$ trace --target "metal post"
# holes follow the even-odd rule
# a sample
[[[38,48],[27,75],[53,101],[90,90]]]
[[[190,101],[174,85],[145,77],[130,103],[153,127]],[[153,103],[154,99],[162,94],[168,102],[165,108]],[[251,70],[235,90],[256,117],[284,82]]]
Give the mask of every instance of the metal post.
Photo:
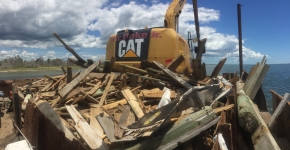
[[[242,29],[241,14],[241,6],[242,6],[241,4],[237,4],[238,21],[238,28],[239,44],[239,56],[240,72],[240,77],[242,76],[243,68],[243,60],[242,53],[243,55],[242,48]]]

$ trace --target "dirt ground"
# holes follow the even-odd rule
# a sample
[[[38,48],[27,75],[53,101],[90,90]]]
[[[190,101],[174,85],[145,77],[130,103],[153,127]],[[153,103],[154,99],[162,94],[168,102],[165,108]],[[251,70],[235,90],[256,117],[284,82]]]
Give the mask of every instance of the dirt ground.
[[[18,132],[16,128],[14,127],[12,119],[13,117],[13,112],[7,112],[6,113],[7,109],[3,110],[1,108],[1,112],[5,113],[4,114],[2,118],[1,116],[1,120],[0,137],[0,150],[4,150],[6,146],[10,143],[15,142],[21,140],[23,140],[22,136],[18,136]]]

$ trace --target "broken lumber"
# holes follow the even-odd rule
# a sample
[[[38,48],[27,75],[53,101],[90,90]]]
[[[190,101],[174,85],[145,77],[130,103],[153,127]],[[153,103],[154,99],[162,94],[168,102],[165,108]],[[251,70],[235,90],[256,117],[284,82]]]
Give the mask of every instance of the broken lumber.
[[[224,111],[230,109],[234,107],[234,104],[229,104],[231,105],[227,105],[223,107],[217,108],[213,110],[215,113],[220,113],[218,112]]]
[[[104,142],[102,139],[90,126],[76,109],[72,106],[66,105],[66,108],[69,113],[74,121],[75,122],[75,126],[74,126],[77,131],[84,140],[88,145],[91,149],[108,149],[108,147]]]
[[[115,76],[115,74],[111,74],[109,81],[107,84],[102,96],[100,101],[98,105],[98,107],[101,107],[104,103],[108,93],[110,89],[111,84]]]
[[[69,93],[76,85],[90,73],[98,64],[98,62],[96,62],[90,66],[83,72],[77,77],[69,83],[62,89],[57,93],[62,97],[63,97]]]
[[[107,110],[110,109],[116,108],[118,105],[123,105],[127,104],[127,100],[125,99],[121,100],[120,100],[116,102],[110,103],[112,104],[103,105],[102,107]]]
[[[267,56],[264,56],[261,62],[256,64],[251,70],[244,85],[244,88],[243,88],[245,92],[252,100],[256,98],[255,97],[258,91],[262,84],[263,80],[266,75],[267,72],[270,67],[270,66],[266,64],[266,60],[265,57]]]
[[[220,60],[218,64],[214,69],[210,77],[210,78],[217,77],[222,68],[225,63],[227,59],[225,58],[221,60]]]
[[[278,117],[284,108],[290,97],[289,93],[286,93],[283,98],[283,100],[281,100],[278,106],[272,116],[268,124],[269,129],[272,130],[274,123],[275,125],[276,118],[278,118]]]
[[[177,57],[166,66],[166,68],[173,72],[175,72],[176,69],[185,59],[183,55],[180,55]]]
[[[124,96],[131,107],[133,111],[137,117],[138,118],[140,119],[144,114],[141,108],[137,99],[134,95],[129,89],[124,89],[126,90],[122,90],[122,92],[123,96]]]
[[[103,136],[104,132],[98,121],[96,120],[96,116],[100,114],[101,112],[102,114],[102,112],[101,108],[90,108],[90,125],[93,130],[101,137]]]
[[[187,89],[190,89],[192,86],[191,85],[187,83],[182,79],[174,73],[170,71],[170,70],[166,68],[160,63],[156,61],[153,61],[154,64],[166,74],[178,83],[180,84]]]

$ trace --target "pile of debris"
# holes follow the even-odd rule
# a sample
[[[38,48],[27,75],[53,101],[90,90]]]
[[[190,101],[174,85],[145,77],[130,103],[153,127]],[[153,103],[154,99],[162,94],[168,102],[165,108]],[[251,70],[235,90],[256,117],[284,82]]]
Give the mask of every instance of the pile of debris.
[[[23,128],[25,135],[29,135],[29,129],[33,123],[28,120],[33,120],[29,114],[30,105],[36,106],[41,112],[50,112],[45,117],[50,119],[61,130],[65,132],[66,138],[71,137],[81,143],[83,148],[96,149],[135,148],[146,149],[172,149],[196,136],[201,132],[216,125],[220,120],[219,113],[223,110],[233,108],[233,105],[227,105],[227,96],[232,93],[233,85],[227,80],[222,77],[217,76],[225,60],[222,60],[215,70],[211,77],[208,77],[201,81],[195,81],[189,76],[177,74],[173,72],[178,65],[173,63],[165,67],[158,62],[147,63],[142,63],[143,69],[137,68],[131,66],[123,65],[123,72],[117,73],[95,73],[91,71],[98,65],[98,62],[92,64],[81,73],[79,72],[73,75],[69,70],[64,70],[64,75],[56,76],[52,77],[45,74],[45,78],[39,80],[22,87],[18,87],[18,96],[22,102],[22,109],[25,110]],[[222,139],[222,135],[219,134],[217,139]],[[214,141],[211,140],[209,145],[213,145]],[[131,144],[123,144],[127,142]]]

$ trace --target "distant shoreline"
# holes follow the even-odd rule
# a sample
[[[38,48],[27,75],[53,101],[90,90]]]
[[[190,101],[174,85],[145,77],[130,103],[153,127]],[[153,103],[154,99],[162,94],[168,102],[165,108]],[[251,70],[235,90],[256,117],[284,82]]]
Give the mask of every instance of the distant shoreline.
[[[41,69],[37,70],[28,69],[26,70],[0,70],[0,72],[27,72],[40,71],[45,71]],[[60,69],[51,69],[52,71],[55,70],[62,70]],[[49,68],[48,70],[50,70]]]
[[[52,71],[57,70],[61,70],[61,67],[41,67],[37,68],[21,68],[5,69],[0,69],[0,73],[3,72],[1,73],[8,72],[26,72],[41,71],[47,71],[51,70]],[[71,68],[75,69],[79,69],[83,67],[75,66],[74,66]]]

